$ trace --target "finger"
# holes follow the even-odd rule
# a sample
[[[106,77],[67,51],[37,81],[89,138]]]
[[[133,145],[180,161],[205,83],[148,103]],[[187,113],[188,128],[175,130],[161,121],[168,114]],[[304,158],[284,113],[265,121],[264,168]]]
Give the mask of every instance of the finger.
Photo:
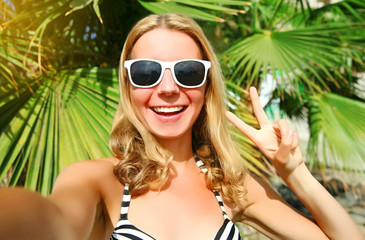
[[[284,135],[282,132],[282,136],[278,151],[277,152],[275,158],[276,156],[276,159],[283,163],[285,163],[289,160],[289,156],[291,152],[293,143],[294,141],[294,131],[290,129],[289,130],[284,133]]]
[[[260,127],[267,124],[271,124],[270,123],[262,106],[261,105],[257,91],[255,87],[250,87],[249,91],[250,95],[251,102],[256,119],[257,119],[260,126]]]
[[[285,133],[287,134],[283,135],[281,143],[278,150],[275,155],[275,159],[279,162],[276,163],[281,163],[281,166],[277,164],[275,164],[277,169],[282,177],[284,173],[287,176],[295,170],[299,165],[303,163],[303,161],[301,153],[299,149],[295,149],[295,154],[293,151],[293,146],[297,146],[296,140],[294,139],[297,139],[297,135],[295,131],[291,129],[290,129]],[[280,166],[279,168],[277,167]]]
[[[298,133],[295,131],[294,132],[294,137],[293,135],[294,139],[292,144],[292,148],[290,149],[294,150],[298,147],[299,141]]]
[[[279,133],[277,132],[278,137],[282,136],[286,134],[290,131],[292,132],[293,136],[293,142],[291,148],[293,150],[294,150],[298,147],[299,141],[298,135],[297,132],[290,128],[287,121],[284,119],[280,119],[276,124],[276,130],[280,132]]]
[[[244,134],[249,138],[250,138],[252,141],[255,134],[256,129],[255,129],[244,122],[234,114],[231,112],[227,111],[225,115],[226,115],[227,119],[237,128]]]
[[[276,133],[280,136],[279,137],[283,136],[287,135],[286,134],[289,130],[290,129],[288,124],[286,120],[285,119],[281,119],[277,121],[275,125],[279,131],[279,133]]]

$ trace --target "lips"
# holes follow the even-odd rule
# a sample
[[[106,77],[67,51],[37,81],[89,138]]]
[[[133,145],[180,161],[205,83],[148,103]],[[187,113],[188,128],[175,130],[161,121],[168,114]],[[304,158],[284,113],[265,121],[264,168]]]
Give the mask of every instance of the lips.
[[[186,108],[183,106],[178,106],[176,107],[156,107],[152,108],[154,112],[160,115],[170,116],[181,112]]]

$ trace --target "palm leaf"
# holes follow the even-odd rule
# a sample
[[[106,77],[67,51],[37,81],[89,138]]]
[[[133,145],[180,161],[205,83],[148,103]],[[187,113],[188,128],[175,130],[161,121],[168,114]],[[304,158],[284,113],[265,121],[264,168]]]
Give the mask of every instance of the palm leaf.
[[[31,189],[36,189],[45,194],[49,193],[55,178],[65,166],[75,161],[99,158],[111,155],[108,144],[109,134],[113,117],[118,101],[118,84],[115,70],[111,69],[82,69],[74,71],[63,71],[54,76],[53,80],[41,79],[43,83],[34,94],[29,97],[23,106],[19,107],[18,101],[25,102],[14,96],[14,101],[5,101],[0,110],[8,109],[13,107],[19,109],[9,122],[0,121],[4,125],[0,139],[0,180],[4,177],[5,173],[11,171],[10,184],[14,185],[18,183],[23,172],[26,171],[25,186]],[[23,86],[22,91],[27,92],[27,88]],[[14,94],[18,93],[14,90]]]
[[[32,59],[36,59],[37,53],[33,48],[29,49],[29,45],[31,41],[30,37],[26,35],[25,36],[20,29],[8,28],[0,31],[0,74],[1,78],[5,80],[17,89],[18,81],[25,72],[31,73],[32,71],[29,69],[36,71],[37,67],[37,62]],[[31,56],[26,59],[26,55]],[[5,84],[1,80],[0,84]]]
[[[328,89],[326,81],[340,78],[342,75],[340,70],[337,66],[342,64],[345,57],[354,57],[356,54],[348,55],[342,48],[342,42],[339,36],[341,32],[348,32],[350,28],[354,30],[363,29],[365,25],[361,24],[348,25],[340,24],[335,25],[310,27],[282,32],[266,32],[258,33],[241,40],[232,46],[226,53],[227,64],[236,70],[232,74],[231,79],[238,84],[246,84],[244,86],[257,85],[261,74],[265,76],[269,72],[277,78],[276,73],[280,73],[281,78],[286,79],[277,83],[280,85],[290,85],[297,93],[300,84],[306,86],[313,92],[319,92],[321,88]],[[313,73],[320,85],[315,84],[310,77]],[[325,73],[325,77],[318,75],[318,68]],[[351,49],[357,49],[354,45]]]
[[[101,23],[103,23],[103,21],[100,13],[99,4],[99,0],[73,0],[70,4],[71,11],[70,9],[66,14],[67,15],[77,10],[83,9],[84,8],[90,4],[93,3],[93,7],[94,11]]]
[[[317,9],[313,9],[309,14],[305,14],[300,16],[296,16],[299,21],[304,21],[308,24],[312,24],[319,21],[321,22],[326,21],[326,22],[331,21],[338,22],[342,21],[349,22],[364,22],[363,14],[365,9],[365,2],[361,0],[345,0],[343,1],[337,1],[333,3],[327,4]],[[335,18],[328,18],[328,13],[332,13]]]
[[[241,9],[230,8],[221,6],[226,4],[229,5],[239,5],[243,6],[250,5],[250,3],[242,1],[231,1],[233,0],[225,1],[226,0],[219,1],[219,4],[215,1],[202,0],[198,1],[186,1],[178,0],[164,1],[150,2],[139,0],[138,1],[141,5],[150,11],[157,14],[164,13],[177,13],[185,15],[196,19],[210,21],[224,22],[224,19],[216,16],[207,12],[206,10],[210,10],[228,13],[231,14],[243,13],[245,12]]]
[[[308,148],[308,154],[312,166],[318,166],[321,168],[330,168],[352,172],[360,172],[365,175],[365,154],[363,148],[365,144],[365,103],[347,98],[331,93],[325,93],[312,98],[309,104],[309,113],[308,117],[310,125],[310,138]]]

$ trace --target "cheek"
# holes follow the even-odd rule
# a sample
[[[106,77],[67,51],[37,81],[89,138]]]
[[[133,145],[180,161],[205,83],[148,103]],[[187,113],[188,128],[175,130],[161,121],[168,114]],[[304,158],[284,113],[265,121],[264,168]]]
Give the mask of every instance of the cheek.
[[[201,106],[205,104],[205,86],[203,86],[197,89],[194,89],[186,93],[188,97],[189,97],[191,102],[195,104],[197,106]]]
[[[132,105],[134,109],[137,113],[137,115],[143,114],[143,110],[144,112],[146,109],[147,104],[151,95],[151,90],[149,89],[143,89],[131,88],[130,93]]]
[[[194,99],[196,106],[200,108],[205,104],[204,95],[199,95],[194,97],[196,98]]]

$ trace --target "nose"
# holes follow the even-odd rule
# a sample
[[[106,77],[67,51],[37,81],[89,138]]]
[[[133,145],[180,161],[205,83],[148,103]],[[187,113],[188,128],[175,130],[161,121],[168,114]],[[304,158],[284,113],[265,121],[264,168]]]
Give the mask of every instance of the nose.
[[[158,84],[157,89],[157,90],[159,94],[163,94],[170,95],[175,94],[179,92],[179,87],[176,83],[173,78],[172,73],[170,69],[166,69],[163,74],[163,76],[161,82]]]

